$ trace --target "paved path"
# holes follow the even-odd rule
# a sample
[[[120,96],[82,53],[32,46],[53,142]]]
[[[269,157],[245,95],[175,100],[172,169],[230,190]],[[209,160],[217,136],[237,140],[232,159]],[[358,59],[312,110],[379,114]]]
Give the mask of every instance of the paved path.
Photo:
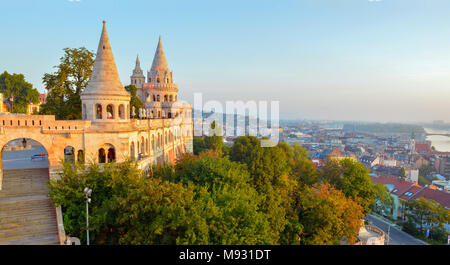
[[[382,230],[386,233],[386,239],[385,244],[394,245],[428,245],[428,244],[410,235],[391,225],[388,222],[381,218],[373,215],[369,215],[368,217],[369,221]],[[390,225],[390,240],[388,241],[387,237],[389,228]]]

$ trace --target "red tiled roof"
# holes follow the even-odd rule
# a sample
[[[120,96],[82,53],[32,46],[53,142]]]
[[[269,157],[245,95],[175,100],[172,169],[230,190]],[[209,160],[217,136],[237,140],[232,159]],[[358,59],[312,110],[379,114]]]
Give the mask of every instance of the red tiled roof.
[[[406,181],[400,180],[396,177],[389,176],[387,177],[377,177],[371,176],[372,180],[375,182],[385,185],[390,184],[394,185],[394,187],[392,191],[392,193],[398,196],[399,196],[412,186],[414,185],[414,183]]]
[[[406,200],[407,200],[411,199],[413,195],[414,195],[419,191],[423,188],[422,187],[417,185],[414,185],[409,188],[410,189],[405,190],[399,198]],[[410,193],[412,194],[409,194]]]
[[[423,197],[427,199],[431,199],[435,201],[445,208],[450,210],[450,193],[443,191],[431,189],[427,187],[428,188],[425,188],[416,195],[415,194],[414,199],[418,198]]]
[[[429,144],[415,144],[415,150],[420,153],[421,152],[426,152],[431,151],[431,148]]]
[[[395,186],[392,193],[398,196],[402,199],[406,200],[417,199],[421,197],[427,199],[431,199],[435,201],[445,208],[450,210],[450,193],[443,191],[432,189],[428,187],[423,188],[423,187],[411,182],[404,181],[400,180],[396,177],[388,176],[390,177],[378,177],[371,175],[369,175],[375,183],[376,182],[385,185],[390,184]],[[404,193],[411,192],[412,194],[408,196]]]

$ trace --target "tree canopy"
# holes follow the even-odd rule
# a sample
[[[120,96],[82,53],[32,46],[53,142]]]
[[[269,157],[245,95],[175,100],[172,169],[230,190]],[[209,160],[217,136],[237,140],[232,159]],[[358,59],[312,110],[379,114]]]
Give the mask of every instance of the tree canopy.
[[[88,186],[93,190],[92,205],[92,241],[96,244],[293,244],[336,244],[343,240],[353,243],[359,230],[361,219],[371,208],[373,202],[386,200],[385,189],[372,185],[365,169],[359,164],[349,160],[329,161],[324,169],[318,171],[309,160],[307,151],[302,146],[283,143],[273,147],[263,148],[258,138],[245,136],[235,139],[235,144],[227,155],[214,145],[200,141],[204,150],[198,154],[183,154],[174,165],[152,166],[149,175],[144,175],[132,162],[104,165],[104,171],[97,164],[85,168],[81,165],[66,165],[59,181],[50,181],[50,196],[55,205],[62,205],[66,230],[70,234],[84,238],[85,219],[83,189]]]
[[[26,113],[28,104],[33,103],[39,103],[39,92],[34,88],[32,84],[27,82],[23,74],[10,74],[5,70],[0,76],[0,93],[3,93],[4,99],[8,101],[10,106],[12,105],[13,109],[9,109],[10,112],[15,113]],[[13,102],[9,101],[12,97]]]
[[[79,48],[64,48],[64,54],[60,59],[60,64],[55,66],[56,70],[54,73],[45,73],[42,80],[48,92],[46,103],[41,106],[41,114],[55,115],[58,120],[73,120],[82,118],[82,112],[80,96],[90,79],[94,62],[94,53],[83,47]]]

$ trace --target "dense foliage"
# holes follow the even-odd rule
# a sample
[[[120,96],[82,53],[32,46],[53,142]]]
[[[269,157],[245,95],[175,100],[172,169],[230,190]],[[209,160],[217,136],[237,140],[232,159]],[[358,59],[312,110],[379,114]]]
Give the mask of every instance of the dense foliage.
[[[216,141],[205,138],[196,138],[194,145],[200,145],[202,151],[196,150],[196,154],[185,154],[173,165],[151,167],[150,176],[143,176],[133,163],[107,164],[103,166],[91,165],[86,168],[80,165],[66,165],[59,181],[51,181],[50,186],[50,196],[54,203],[62,206],[66,230],[70,234],[84,239],[85,227],[85,204],[82,190],[87,186],[93,190],[91,209],[91,239],[95,244],[335,244],[342,240],[354,242],[362,218],[371,208],[383,190],[378,190],[372,185],[364,167],[350,160],[329,161],[323,170],[318,171],[310,161],[306,150],[297,144],[292,146],[282,142],[276,147],[263,148],[259,139],[252,137],[238,137],[231,148],[227,149]]]
[[[46,103],[41,106],[41,114],[46,114],[55,115],[57,120],[74,120],[82,118],[82,112],[80,96],[90,79],[94,62],[94,53],[83,47],[79,48],[65,48],[63,57],[60,58],[60,64],[54,68],[58,69],[53,73],[45,73],[42,80],[48,92]]]
[[[10,74],[6,71],[0,74],[0,93],[2,93],[4,98],[8,102],[11,107],[11,104],[14,110],[8,109],[9,112],[16,113],[27,113],[27,107],[29,103],[39,103],[39,93],[31,84],[26,81],[23,74]],[[11,102],[11,97],[12,99],[13,102]]]
[[[403,225],[403,229],[410,234],[421,237],[426,237],[426,230],[430,230],[430,239],[443,243],[447,242],[447,234],[442,224],[450,222],[450,211],[443,208],[435,201],[421,197],[421,198],[409,201],[406,204],[406,221]]]

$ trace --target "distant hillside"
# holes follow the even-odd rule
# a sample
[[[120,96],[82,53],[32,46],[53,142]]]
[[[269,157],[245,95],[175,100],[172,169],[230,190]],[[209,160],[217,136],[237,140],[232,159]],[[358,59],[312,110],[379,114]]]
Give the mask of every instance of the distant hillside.
[[[420,134],[425,133],[424,128],[419,125],[404,124],[394,123],[377,123],[355,124],[351,124],[347,123],[349,124],[344,124],[343,130],[348,131],[370,133],[397,133]]]

